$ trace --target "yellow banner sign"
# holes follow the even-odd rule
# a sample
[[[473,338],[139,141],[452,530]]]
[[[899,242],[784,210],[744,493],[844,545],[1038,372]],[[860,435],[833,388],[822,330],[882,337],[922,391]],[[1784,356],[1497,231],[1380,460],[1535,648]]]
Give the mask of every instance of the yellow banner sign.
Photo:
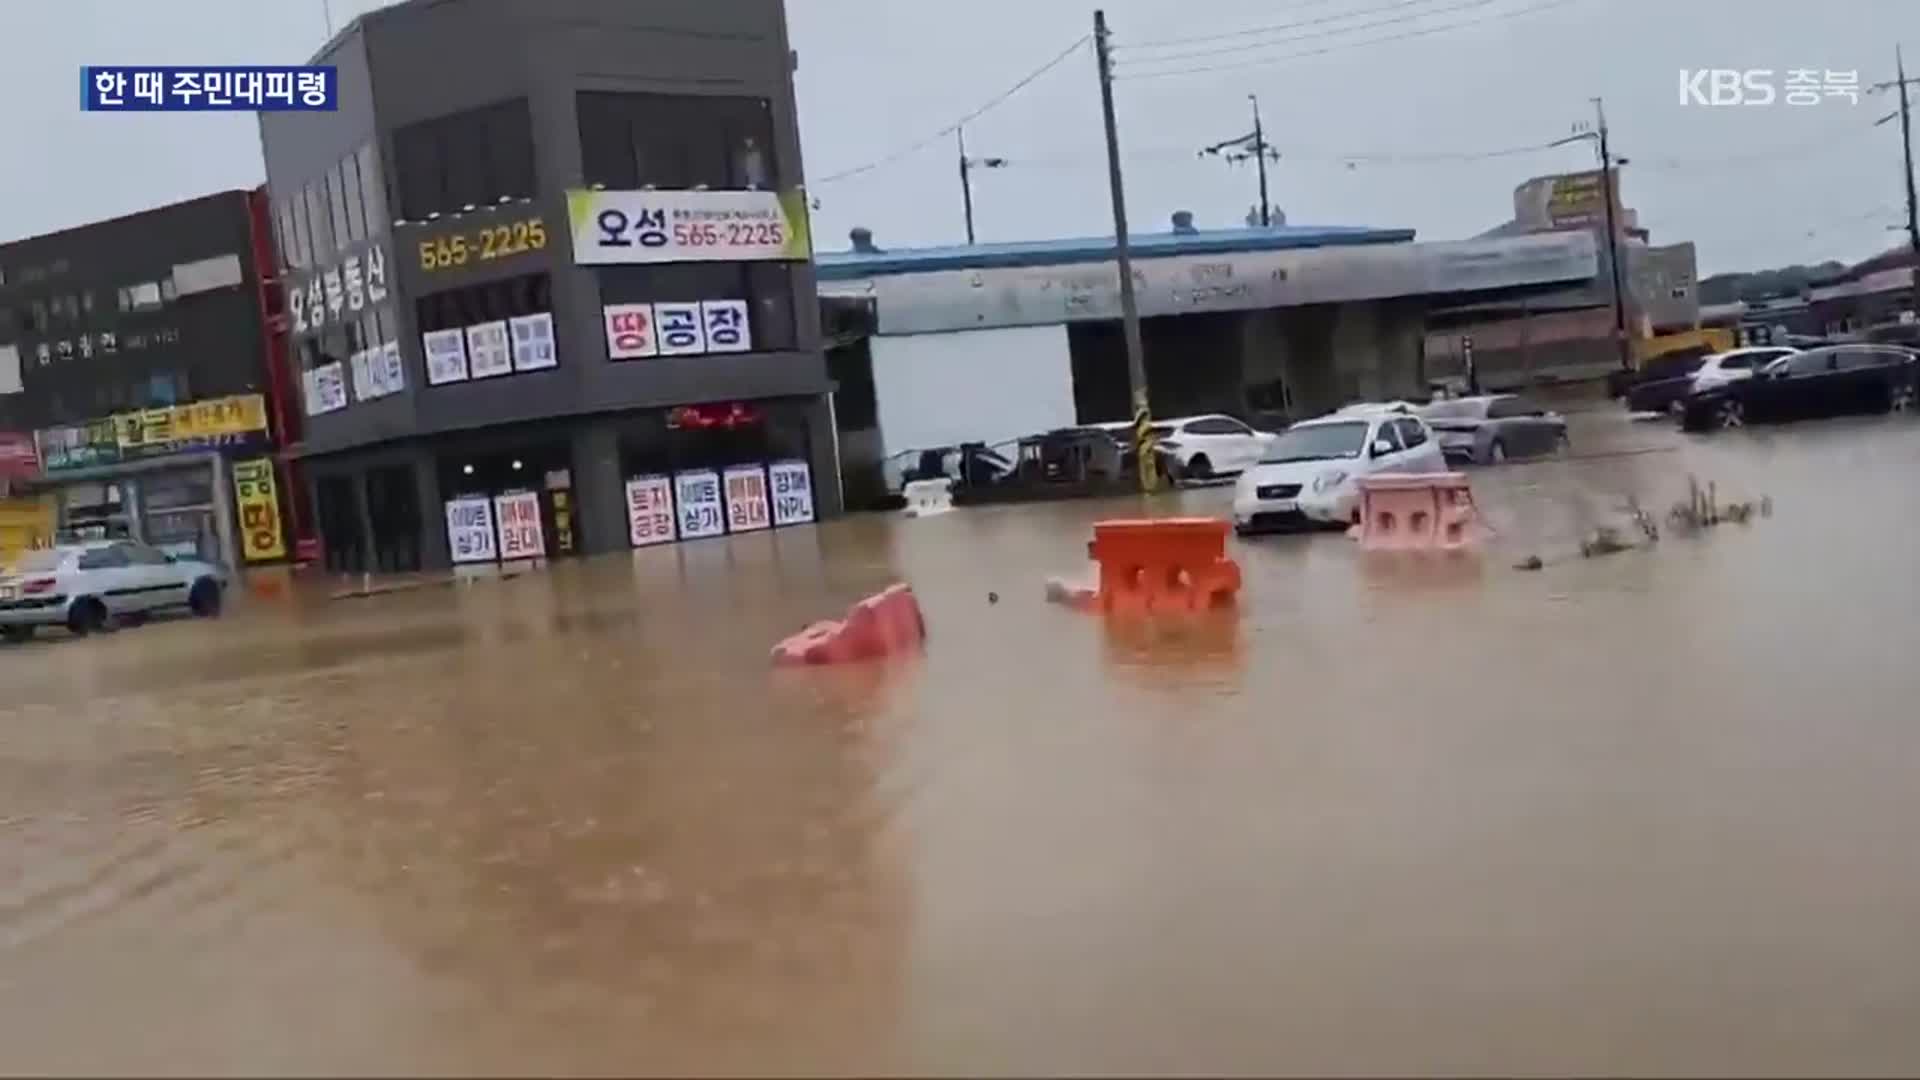
[[[117,443],[124,450],[186,441],[252,433],[267,430],[267,416],[264,398],[259,394],[235,396],[114,415],[112,421]]]
[[[260,458],[233,463],[233,478],[238,514],[241,526],[243,559],[248,562],[265,561],[285,557],[286,551],[278,504],[274,465],[270,459]]]

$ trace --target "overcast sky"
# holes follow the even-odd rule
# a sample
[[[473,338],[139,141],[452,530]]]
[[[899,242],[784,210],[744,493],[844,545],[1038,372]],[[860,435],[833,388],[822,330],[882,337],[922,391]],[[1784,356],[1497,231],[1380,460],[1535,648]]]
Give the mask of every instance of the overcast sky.
[[[1604,95],[1617,153],[1629,158],[1622,193],[1658,242],[1695,240],[1704,273],[1833,258],[1856,260],[1901,240],[1898,124],[1871,125],[1892,106],[1888,94],[1826,99],[1816,106],[1706,107],[1679,103],[1680,68],[1757,68],[1857,72],[1862,85],[1892,77],[1895,42],[1906,42],[1912,73],[1920,73],[1920,0],[1571,0],[1506,18],[1545,0],[1106,0],[1122,76],[1212,67],[1216,70],[1119,82],[1117,104],[1134,229],[1163,229],[1172,210],[1191,209],[1202,227],[1238,224],[1255,200],[1252,169],[1196,157],[1198,147],[1249,131],[1248,94],[1258,94],[1271,142],[1286,156],[1272,169],[1272,197],[1293,223],[1415,227],[1423,240],[1468,237],[1511,216],[1511,188],[1529,176],[1591,164],[1588,144],[1473,161],[1436,158],[1541,144],[1569,133]],[[76,70],[86,63],[299,63],[325,39],[324,0],[8,0],[0,89],[13,122],[7,168],[0,171],[0,237],[26,236],[262,179],[256,124],[247,115],[81,115]],[[989,101],[1091,29],[1086,0],[788,0],[808,176],[818,179],[894,155]],[[982,241],[1111,232],[1092,51],[1083,49],[966,128],[970,152],[1009,158],[1009,168],[976,175],[976,216]],[[815,187],[817,245],[840,249],[849,226],[866,224],[887,247],[959,242],[965,236],[951,135],[882,167]],[[1277,26],[1269,33],[1150,48],[1151,43]],[[330,0],[335,26],[380,2]]]

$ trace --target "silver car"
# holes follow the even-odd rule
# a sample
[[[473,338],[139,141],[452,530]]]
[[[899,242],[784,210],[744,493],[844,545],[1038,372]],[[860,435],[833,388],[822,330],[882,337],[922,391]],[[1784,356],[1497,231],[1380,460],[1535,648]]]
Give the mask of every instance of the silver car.
[[[1494,464],[1515,458],[1547,456],[1568,446],[1567,424],[1562,416],[1514,394],[1495,394],[1433,402],[1420,408],[1419,413],[1435,432],[1448,461]]]
[[[222,568],[200,560],[175,557],[150,546],[128,541],[97,541],[26,552],[0,572],[0,633],[9,641],[24,641],[42,626],[61,626],[80,636],[123,622],[136,621],[155,611],[182,607],[203,618],[219,614],[228,577]]]

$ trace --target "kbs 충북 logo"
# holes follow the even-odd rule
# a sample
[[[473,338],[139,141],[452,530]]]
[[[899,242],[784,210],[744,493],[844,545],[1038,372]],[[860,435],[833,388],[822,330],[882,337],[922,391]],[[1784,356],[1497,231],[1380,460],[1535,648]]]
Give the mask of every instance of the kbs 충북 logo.
[[[1778,102],[1801,107],[1818,105],[1828,98],[1840,98],[1858,105],[1861,89],[1858,71],[1791,69],[1780,72],[1773,69],[1680,69],[1678,81],[1679,103],[1683,106],[1768,106]]]

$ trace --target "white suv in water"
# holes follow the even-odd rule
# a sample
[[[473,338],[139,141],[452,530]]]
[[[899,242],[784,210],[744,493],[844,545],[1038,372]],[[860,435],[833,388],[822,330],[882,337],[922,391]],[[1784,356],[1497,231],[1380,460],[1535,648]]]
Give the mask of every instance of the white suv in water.
[[[1295,424],[1283,432],[1257,465],[1243,473],[1237,481],[1233,506],[1235,528],[1240,534],[1312,523],[1345,525],[1353,521],[1358,511],[1360,477],[1384,473],[1440,473],[1448,469],[1438,440],[1422,418],[1392,411],[1346,412]]]
[[[8,641],[26,640],[41,626],[63,626],[78,636],[109,627],[116,620],[143,617],[152,611],[178,607],[203,617],[219,614],[227,578],[223,568],[199,560],[175,557],[147,545],[126,541],[101,541],[26,552],[0,572],[0,632]]]

